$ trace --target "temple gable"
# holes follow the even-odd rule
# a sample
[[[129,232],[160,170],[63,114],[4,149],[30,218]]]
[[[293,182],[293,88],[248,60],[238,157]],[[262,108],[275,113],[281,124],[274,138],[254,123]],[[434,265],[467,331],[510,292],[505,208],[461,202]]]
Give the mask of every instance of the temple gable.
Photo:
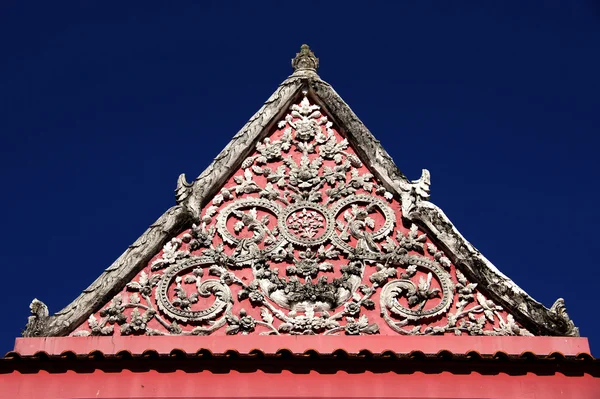
[[[181,175],[176,192],[177,205],[170,209],[74,302],[51,317],[44,304],[35,299],[25,336],[201,335],[463,335],[578,335],[578,331],[566,313],[561,299],[550,310],[534,300],[497,269],[464,239],[440,209],[429,201],[429,174],[426,170],[418,181],[410,181],[400,172],[384,149],[331,87],[317,76],[318,61],[306,45],[292,62],[295,70],[207,169],[191,184]]]

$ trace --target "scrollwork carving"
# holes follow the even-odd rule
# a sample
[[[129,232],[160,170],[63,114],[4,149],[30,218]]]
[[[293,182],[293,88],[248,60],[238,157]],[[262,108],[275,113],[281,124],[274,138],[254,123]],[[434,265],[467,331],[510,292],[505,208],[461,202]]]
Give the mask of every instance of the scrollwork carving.
[[[215,319],[227,309],[232,302],[232,296],[229,288],[218,280],[212,279],[202,280],[202,268],[211,266],[213,262],[210,258],[204,257],[192,257],[182,262],[167,269],[160,279],[157,289],[157,301],[159,309],[171,318],[177,320],[184,322],[191,320],[198,322],[202,322]],[[197,302],[197,296],[206,297],[214,296],[214,303],[205,309],[199,310],[191,310],[190,305]],[[194,277],[186,275],[187,283],[195,283],[196,290],[189,296],[181,286],[182,276],[187,272],[192,272]],[[179,279],[175,289],[176,297],[172,300],[169,295],[169,288],[175,279]],[[183,301],[188,301],[184,306]],[[195,298],[190,301],[190,297]]]
[[[402,262],[407,268],[414,266],[425,270],[426,276],[421,275],[419,282],[416,284],[409,279],[399,279],[388,282],[382,289],[381,296],[381,308],[383,312],[387,309],[404,319],[413,321],[430,319],[439,316],[448,310],[453,301],[454,293],[454,288],[449,275],[434,262],[426,258],[418,256],[407,256]],[[437,298],[441,298],[435,306],[428,308],[424,307],[429,301]],[[439,288],[432,288],[432,285],[433,275],[439,284]],[[404,305],[396,300],[400,297],[407,299],[407,305]]]

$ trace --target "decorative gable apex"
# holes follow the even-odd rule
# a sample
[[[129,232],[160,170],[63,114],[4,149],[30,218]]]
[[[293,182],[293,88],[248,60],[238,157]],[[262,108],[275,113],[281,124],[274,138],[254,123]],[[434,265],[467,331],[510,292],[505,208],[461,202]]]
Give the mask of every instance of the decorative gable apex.
[[[228,334],[421,335],[543,335],[576,336],[579,332],[567,315],[561,298],[549,310],[534,300],[497,269],[463,238],[443,212],[429,201],[429,174],[425,169],[419,181],[409,181],[394,164],[390,156],[335,91],[317,75],[319,61],[305,44],[292,62],[294,71],[197,179],[189,184],[181,174],[176,191],[177,205],[168,210],[133,245],[69,306],[50,317],[44,304],[34,299],[25,336],[104,335],[224,335]]]

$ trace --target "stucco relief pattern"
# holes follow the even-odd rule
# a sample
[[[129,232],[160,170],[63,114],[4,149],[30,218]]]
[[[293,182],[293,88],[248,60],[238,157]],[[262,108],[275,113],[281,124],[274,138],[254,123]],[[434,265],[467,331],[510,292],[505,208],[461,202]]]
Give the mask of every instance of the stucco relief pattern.
[[[258,143],[255,150],[200,213],[200,220],[190,229],[170,240],[159,254],[108,304],[77,329],[72,335],[146,334],[150,335],[265,334],[412,334],[530,335],[510,315],[479,292],[417,225],[402,218],[402,202],[381,185],[319,107],[305,95],[299,103],[293,105],[271,135]]]

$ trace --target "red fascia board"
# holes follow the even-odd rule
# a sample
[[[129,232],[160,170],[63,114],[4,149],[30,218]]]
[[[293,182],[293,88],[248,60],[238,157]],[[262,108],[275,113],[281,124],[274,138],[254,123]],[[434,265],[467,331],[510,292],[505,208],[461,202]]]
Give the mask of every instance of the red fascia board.
[[[235,398],[276,399],[344,398],[463,399],[598,399],[600,390],[600,379],[587,374],[579,376],[569,376],[561,374],[537,375],[530,373],[511,375],[504,373],[491,374],[438,372],[430,373],[417,372],[405,374],[393,372],[373,372],[351,373],[340,371],[331,374],[314,372],[297,373],[287,370],[275,373],[258,370],[253,372],[235,371],[215,373],[207,370],[195,373],[178,370],[164,373],[153,370],[125,370],[121,372],[106,372],[102,370],[88,370],[81,372],[48,372],[0,374],[0,397],[13,399],[122,398],[156,399],[195,398]]]
[[[113,355],[125,350],[134,355],[141,354],[148,350],[153,350],[161,354],[167,354],[176,349],[189,353],[195,353],[201,349],[208,350],[214,354],[221,354],[231,350],[245,355],[255,350],[259,350],[266,354],[274,354],[281,350],[288,350],[295,354],[301,354],[312,349],[320,354],[329,354],[341,349],[349,354],[357,354],[365,350],[377,355],[389,351],[399,354],[407,354],[414,351],[420,351],[426,354],[436,354],[443,350],[456,354],[465,354],[474,350],[483,355],[492,355],[499,351],[511,355],[519,355],[527,351],[543,356],[558,352],[566,356],[573,356],[583,353],[590,353],[588,339],[581,337],[530,337],[456,336],[287,336],[241,336],[118,336],[96,337],[59,337],[17,338],[14,351],[23,356],[31,356],[39,352],[44,352],[49,355],[58,355],[69,351],[78,354],[88,354],[93,351],[99,351],[107,355]]]

